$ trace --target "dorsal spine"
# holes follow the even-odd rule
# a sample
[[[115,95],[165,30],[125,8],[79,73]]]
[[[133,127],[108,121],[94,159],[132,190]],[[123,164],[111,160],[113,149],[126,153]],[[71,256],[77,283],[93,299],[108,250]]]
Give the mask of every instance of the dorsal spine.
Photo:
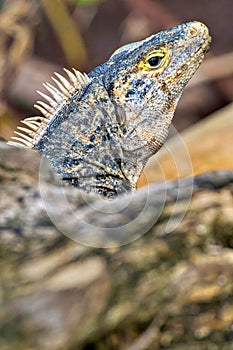
[[[44,99],[47,102],[41,101],[37,101],[34,107],[39,110],[42,116],[36,116],[27,118],[21,121],[27,127],[17,127],[18,131],[13,132],[18,136],[16,138],[14,135],[8,143],[10,145],[26,148],[33,148],[37,143],[39,138],[42,137],[44,131],[50,122],[54,117],[61,107],[63,105],[76,93],[84,87],[90,83],[90,79],[87,74],[80,72],[73,68],[73,72],[64,68],[64,70],[68,77],[68,79],[58,73],[54,73],[56,77],[52,77],[52,79],[55,83],[58,86],[56,87],[49,83],[44,83],[43,85],[47,90],[51,96],[48,95],[39,91],[37,91]]]

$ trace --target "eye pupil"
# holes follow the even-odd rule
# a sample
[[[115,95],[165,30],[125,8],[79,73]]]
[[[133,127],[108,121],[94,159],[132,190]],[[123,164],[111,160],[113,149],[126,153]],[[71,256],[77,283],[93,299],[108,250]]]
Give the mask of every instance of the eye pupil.
[[[150,58],[149,58],[148,62],[151,67],[158,67],[160,64],[163,58],[164,57],[154,56]]]

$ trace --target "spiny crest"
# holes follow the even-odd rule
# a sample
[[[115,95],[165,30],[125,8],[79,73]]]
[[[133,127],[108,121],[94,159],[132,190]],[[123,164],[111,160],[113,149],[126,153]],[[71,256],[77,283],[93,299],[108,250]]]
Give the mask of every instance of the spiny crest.
[[[41,112],[42,116],[29,117],[21,121],[27,127],[18,127],[16,128],[22,132],[15,131],[14,133],[19,136],[17,137],[13,136],[8,143],[10,145],[27,148],[33,148],[37,141],[38,137],[40,137],[48,124],[53,118],[55,114],[68,99],[75,93],[84,86],[90,83],[90,79],[85,73],[81,73],[73,68],[73,72],[70,71],[64,68],[69,80],[65,78],[65,77],[58,73],[54,73],[58,79],[52,77],[52,79],[55,83],[57,87],[54,86],[49,83],[44,83],[43,86],[47,89],[51,96],[51,97],[39,91],[37,91],[48,103],[42,101],[38,101],[34,106],[36,108]]]

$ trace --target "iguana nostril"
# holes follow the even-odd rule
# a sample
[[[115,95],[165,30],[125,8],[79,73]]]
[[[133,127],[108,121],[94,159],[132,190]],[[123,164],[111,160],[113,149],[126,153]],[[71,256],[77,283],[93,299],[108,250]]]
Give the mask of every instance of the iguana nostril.
[[[206,34],[204,35],[208,35],[209,33],[208,28],[203,23],[196,21],[197,22],[192,22],[191,25],[190,33],[193,37],[197,36],[201,33]]]
[[[198,32],[196,28],[192,28],[190,32],[193,37],[197,36],[198,34]]]

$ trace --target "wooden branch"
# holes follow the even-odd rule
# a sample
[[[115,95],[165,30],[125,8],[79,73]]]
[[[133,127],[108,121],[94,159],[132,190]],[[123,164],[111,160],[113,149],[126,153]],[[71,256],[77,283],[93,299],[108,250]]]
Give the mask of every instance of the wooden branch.
[[[176,132],[174,136],[169,139],[162,148],[155,156],[151,157],[145,169],[145,175],[141,177],[138,184],[141,188],[147,182],[151,183],[179,177],[185,177],[202,173],[214,170],[224,169],[233,170],[233,163],[230,149],[231,150],[233,146],[233,102],[225,107],[212,114],[198,123],[188,128],[179,134]]]
[[[147,188],[139,190],[133,197],[129,195],[109,202],[67,187],[63,189],[70,207],[61,200],[59,187],[51,181],[44,165],[40,171],[43,180],[47,175],[48,181],[41,185],[38,179],[40,160],[33,152],[11,148],[0,143],[0,270],[0,345],[1,349],[54,349],[121,349],[130,350],[167,348],[185,350],[192,345],[192,349],[230,349],[233,319],[232,304],[233,268],[232,236],[233,232],[233,173],[221,171],[205,174],[195,178],[151,185],[147,196]],[[56,227],[69,234],[73,228],[74,238],[89,245],[84,246],[66,238]],[[167,229],[168,219],[173,224],[180,215],[186,214],[183,220],[173,231]],[[103,236],[103,227],[116,228],[112,237]],[[112,243],[115,247],[104,249],[90,246],[90,238],[94,240],[92,245],[99,246]],[[120,227],[135,219],[131,226]],[[132,238],[132,243],[121,246],[117,243],[127,243]],[[192,191],[191,204],[187,206]],[[46,209],[54,221],[50,221]],[[144,214],[140,215],[145,206]]]

